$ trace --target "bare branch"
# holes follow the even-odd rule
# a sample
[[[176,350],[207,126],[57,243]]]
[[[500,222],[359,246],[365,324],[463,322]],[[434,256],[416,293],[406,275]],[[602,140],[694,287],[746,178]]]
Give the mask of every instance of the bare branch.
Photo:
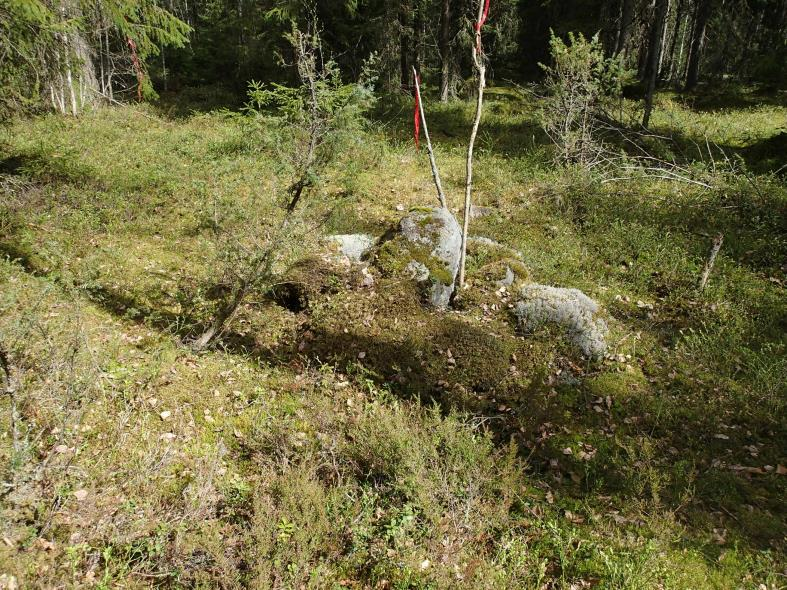
[[[447,201],[443,190],[439,173],[429,133],[424,111],[420,90],[420,84],[416,69],[413,66],[413,71],[415,83],[415,89],[419,107],[420,117],[427,143],[427,147],[433,178],[436,188],[441,208],[447,208]]]

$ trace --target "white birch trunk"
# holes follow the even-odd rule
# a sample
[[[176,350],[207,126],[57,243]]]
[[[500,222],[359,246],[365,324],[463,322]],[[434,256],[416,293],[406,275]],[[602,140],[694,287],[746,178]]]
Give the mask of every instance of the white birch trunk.
[[[472,191],[474,147],[477,136],[482,114],[485,84],[486,65],[485,65],[481,42],[481,23],[483,18],[484,6],[484,0],[479,0],[479,6],[477,22],[479,25],[476,31],[475,43],[473,49],[473,59],[478,78],[476,110],[468,148],[466,166],[466,177],[464,210],[458,285],[461,289],[465,284],[466,255],[472,200]]]

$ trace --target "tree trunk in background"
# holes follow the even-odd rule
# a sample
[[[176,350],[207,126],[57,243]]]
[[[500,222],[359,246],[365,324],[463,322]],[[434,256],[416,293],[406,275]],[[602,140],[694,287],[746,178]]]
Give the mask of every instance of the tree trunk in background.
[[[708,21],[710,17],[712,8],[712,0],[698,0],[697,11],[693,29],[686,77],[685,90],[689,91],[694,89],[698,82],[700,65],[704,44],[704,40]]]
[[[619,54],[624,51],[627,45],[631,32],[634,16],[634,8],[635,0],[622,0],[620,23],[615,50],[615,54]]]
[[[409,90],[410,86],[410,67],[411,45],[411,35],[412,31],[410,23],[410,2],[403,2],[400,6],[399,18],[400,32],[400,55],[401,85],[402,89]]]
[[[400,26],[399,19],[399,9],[395,2],[386,2],[383,17],[383,23],[381,32],[379,49],[381,57],[381,68],[380,77],[385,93],[391,93],[400,89],[403,83],[401,78],[400,59],[399,30]]]
[[[439,34],[439,51],[441,63],[440,94],[440,101],[447,102],[450,96],[451,78],[451,58],[450,54],[451,50],[451,21],[452,11],[451,0],[442,0],[442,7]]]
[[[86,107],[99,101],[100,90],[93,61],[93,52],[79,29],[74,26],[72,31],[66,28],[56,35],[61,44],[61,49],[54,54],[54,63],[48,64],[50,90],[53,106],[62,113],[70,112],[75,117]],[[59,10],[62,24],[82,16],[77,9],[62,3]]]
[[[660,44],[659,58],[657,70],[657,79],[661,81],[661,74],[663,66],[665,51],[663,50],[667,47],[668,31],[669,27],[668,24],[671,7],[671,1],[667,0],[667,5],[666,12],[664,16],[664,22],[662,28],[662,36]]]
[[[412,45],[411,49],[412,53],[411,63],[411,67],[415,67],[416,71],[420,74],[423,55],[423,40],[425,36],[426,20],[424,15],[425,9],[423,0],[415,0],[413,4],[413,22]]]
[[[674,79],[674,75],[676,63],[676,49],[678,46],[678,39],[681,38],[681,50],[683,41],[682,40],[683,32],[685,29],[683,25],[683,19],[685,18],[684,7],[685,9],[686,0],[678,0],[676,10],[675,23],[670,48],[668,53],[669,67],[666,78],[670,81]]]
[[[643,118],[643,127],[648,127],[653,105],[653,98],[658,78],[660,58],[661,58],[663,37],[669,5],[669,0],[656,0],[655,12],[651,28],[648,53],[648,60],[646,69],[647,87],[645,101],[645,110]]]

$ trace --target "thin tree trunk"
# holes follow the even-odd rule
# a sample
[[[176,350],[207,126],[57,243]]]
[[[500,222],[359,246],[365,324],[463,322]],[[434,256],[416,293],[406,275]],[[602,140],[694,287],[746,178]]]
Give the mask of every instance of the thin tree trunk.
[[[112,80],[113,74],[113,69],[109,66],[111,66],[111,59],[108,28],[104,31],[105,37],[105,44],[107,51],[107,79],[106,83],[109,97],[111,102],[114,100]]]
[[[380,40],[381,64],[381,77],[384,92],[391,93],[402,87],[400,63],[400,48],[398,32],[400,28],[399,17],[399,10],[395,3],[386,1]]]
[[[407,90],[410,88],[409,80],[410,76],[410,61],[411,29],[409,23],[409,18],[410,2],[403,2],[400,8],[399,18],[400,30],[400,55],[401,85],[402,89]]]
[[[659,64],[662,47],[663,31],[664,30],[669,0],[657,0],[655,13],[651,31],[648,56],[647,77],[647,87],[645,101],[645,109],[642,126],[647,128],[649,124],[653,106],[653,100],[659,72]]]
[[[666,12],[664,16],[664,23],[662,27],[662,36],[660,46],[659,57],[657,71],[657,80],[661,80],[661,75],[665,53],[664,48],[666,47],[668,31],[668,23],[671,6],[670,0],[667,0]]]
[[[484,93],[486,82],[486,66],[482,46],[481,24],[483,19],[484,9],[484,0],[479,0],[479,5],[475,41],[473,48],[473,60],[478,79],[476,109],[467,155],[466,166],[466,178],[464,208],[458,284],[461,289],[465,284],[466,255],[472,200],[473,163],[474,147],[482,116]]]
[[[439,35],[439,51],[441,63],[440,94],[440,101],[447,102],[450,96],[451,76],[451,25],[452,9],[451,0],[442,0],[442,6]]]
[[[103,35],[101,30],[98,34],[99,47],[100,89],[102,95],[106,95],[106,87],[105,82],[106,78],[105,65],[105,53],[103,41]],[[100,20],[102,27],[103,25],[103,17]]]
[[[669,69],[667,73],[667,80],[671,81],[674,75],[676,58],[675,54],[679,38],[685,30],[683,26],[684,10],[686,0],[678,0],[676,11],[675,24],[669,52]]]
[[[631,29],[634,17],[634,0],[622,0],[621,17],[619,31],[615,48],[615,54],[619,54],[625,51],[631,33]]]
[[[423,55],[423,41],[425,34],[425,24],[423,0],[414,0],[413,5],[413,26],[412,45],[411,49],[412,53],[411,64],[418,73],[421,69],[421,63]]]
[[[244,282],[236,291],[231,301],[219,311],[208,329],[192,344],[192,348],[198,352],[204,350],[223,329],[245,298],[248,291],[248,285]]]
[[[70,97],[71,103],[71,109],[72,115],[76,117],[78,113],[78,109],[77,104],[73,81],[72,71],[70,61],[71,61],[68,57],[66,60],[66,82],[68,89]]]
[[[692,39],[687,68],[685,90],[688,91],[695,89],[699,79],[699,73],[707,25],[712,9],[712,0],[698,0],[698,4],[696,18],[692,35]]]

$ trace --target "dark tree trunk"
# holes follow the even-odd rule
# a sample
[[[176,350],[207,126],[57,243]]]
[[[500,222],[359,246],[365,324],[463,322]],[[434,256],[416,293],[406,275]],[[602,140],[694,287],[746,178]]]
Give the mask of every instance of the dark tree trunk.
[[[678,42],[683,26],[683,19],[685,18],[684,7],[685,9],[686,0],[678,0],[676,12],[675,24],[669,52],[668,54],[669,64],[669,69],[666,78],[671,81],[675,70],[676,60],[676,50],[678,46]]]
[[[659,65],[662,49],[663,37],[669,5],[669,0],[656,0],[655,12],[651,28],[650,35],[646,73],[647,85],[645,101],[645,110],[643,118],[643,126],[648,128],[653,105],[653,98],[658,78],[659,70]]]
[[[442,7],[439,34],[439,51],[441,63],[440,94],[440,101],[445,102],[449,99],[451,82],[451,28],[452,6],[452,0],[442,0]]]
[[[622,0],[620,22],[615,49],[615,54],[619,54],[624,51],[630,37],[634,16],[634,8],[635,0]]]
[[[412,57],[411,66],[415,68],[420,75],[421,67],[420,68],[423,55],[423,39],[425,35],[425,27],[426,21],[424,15],[424,6],[423,0],[415,0],[413,7]]]
[[[400,6],[399,18],[400,30],[400,55],[401,81],[402,89],[406,90],[410,90],[411,66],[410,62],[411,56],[412,34],[410,2],[402,2]]]
[[[699,72],[701,59],[704,46],[704,40],[708,21],[710,17],[712,9],[712,0],[698,0],[697,11],[694,24],[688,61],[685,88],[688,91],[693,90],[697,85],[699,78]]]

